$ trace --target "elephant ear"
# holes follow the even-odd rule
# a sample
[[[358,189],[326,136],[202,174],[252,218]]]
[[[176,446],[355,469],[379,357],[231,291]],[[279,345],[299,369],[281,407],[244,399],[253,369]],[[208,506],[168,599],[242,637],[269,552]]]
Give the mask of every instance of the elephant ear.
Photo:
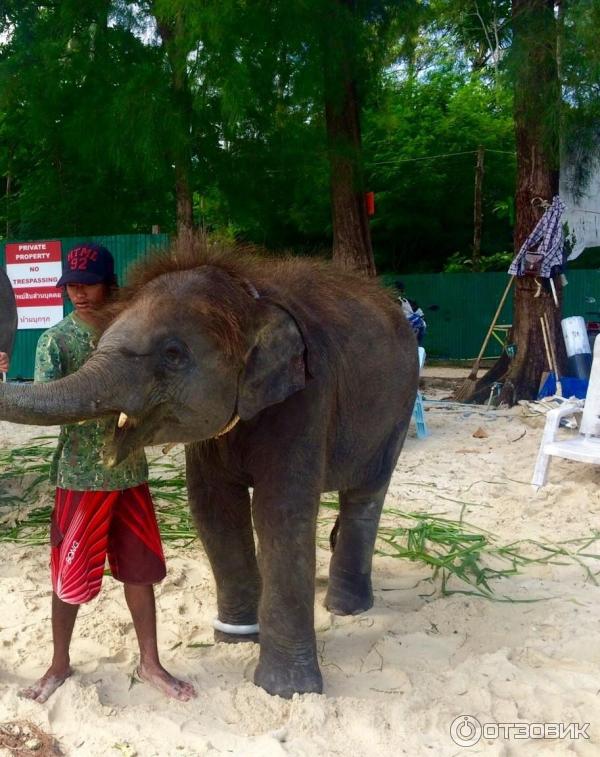
[[[288,312],[277,306],[264,303],[261,324],[258,330],[255,343],[250,350],[239,383],[237,411],[241,420],[247,420],[268,406],[281,402],[292,394],[304,388],[306,383],[306,371],[305,356],[306,346],[296,322]]]

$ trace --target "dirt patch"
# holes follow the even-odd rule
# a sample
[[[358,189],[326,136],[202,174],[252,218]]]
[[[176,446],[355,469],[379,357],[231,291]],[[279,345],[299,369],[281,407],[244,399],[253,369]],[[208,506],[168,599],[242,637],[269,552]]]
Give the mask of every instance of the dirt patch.
[[[445,391],[451,394],[463,383],[464,378],[443,377],[431,376],[422,376],[419,383],[421,391],[426,392],[433,389],[437,389]]]

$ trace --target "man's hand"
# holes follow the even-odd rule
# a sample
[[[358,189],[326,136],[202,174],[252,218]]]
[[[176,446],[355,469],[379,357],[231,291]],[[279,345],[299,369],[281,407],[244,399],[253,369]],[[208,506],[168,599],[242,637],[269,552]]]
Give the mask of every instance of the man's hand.
[[[8,354],[4,352],[0,352],[0,372],[4,373],[8,372],[9,368],[9,359]]]

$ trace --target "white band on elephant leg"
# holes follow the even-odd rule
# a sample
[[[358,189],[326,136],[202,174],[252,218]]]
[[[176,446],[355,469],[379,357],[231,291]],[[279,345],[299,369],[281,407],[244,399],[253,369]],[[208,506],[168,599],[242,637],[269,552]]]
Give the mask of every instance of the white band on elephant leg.
[[[259,632],[259,624],[236,625],[222,622],[216,617],[213,621],[213,628],[218,631],[225,633],[236,635],[242,635],[255,634]]]

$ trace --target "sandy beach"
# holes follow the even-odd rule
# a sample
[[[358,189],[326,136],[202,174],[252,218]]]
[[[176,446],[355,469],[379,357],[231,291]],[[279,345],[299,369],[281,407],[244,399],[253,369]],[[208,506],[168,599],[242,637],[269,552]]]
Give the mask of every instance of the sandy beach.
[[[51,655],[49,548],[3,543],[0,573],[0,724],[27,720],[53,736],[65,755],[231,755],[249,757],[333,755],[521,755],[558,754],[597,755],[600,750],[600,590],[583,566],[596,570],[594,558],[561,558],[561,564],[532,563],[515,575],[491,583],[497,597],[519,601],[493,601],[470,594],[443,595],[425,564],[382,556],[375,557],[373,575],[375,605],[371,611],[356,617],[333,617],[323,608],[329,554],[323,540],[317,548],[316,632],[324,679],[324,695],[295,696],[291,701],[269,696],[251,682],[259,646],[214,644],[211,623],[215,613],[214,585],[208,563],[198,539],[186,547],[166,546],[168,576],[157,589],[159,644],[165,666],[196,685],[199,698],[186,704],[168,700],[148,686],[132,682],[137,646],[121,587],[108,576],[99,598],[81,609],[72,644],[73,675],[44,706],[18,698],[16,691],[43,673]],[[600,469],[566,461],[553,462],[549,484],[535,495],[529,484],[544,419],[524,414],[522,408],[494,410],[434,402],[448,393],[425,384],[429,438],[420,440],[412,427],[389,491],[386,508],[458,519],[490,533],[499,546],[526,539],[549,545],[593,535],[600,522]],[[572,723],[590,726],[560,739],[518,738],[493,724]],[[460,716],[471,716],[487,727],[478,743],[468,748],[453,742],[450,725]],[[0,447],[20,445],[41,430],[1,423]],[[324,509],[321,531],[325,537],[331,512]],[[397,524],[398,516],[387,513],[383,524]],[[0,518],[10,523],[11,513],[0,509]],[[593,542],[586,552],[600,554],[600,547]],[[454,580],[449,588],[470,590]]]

